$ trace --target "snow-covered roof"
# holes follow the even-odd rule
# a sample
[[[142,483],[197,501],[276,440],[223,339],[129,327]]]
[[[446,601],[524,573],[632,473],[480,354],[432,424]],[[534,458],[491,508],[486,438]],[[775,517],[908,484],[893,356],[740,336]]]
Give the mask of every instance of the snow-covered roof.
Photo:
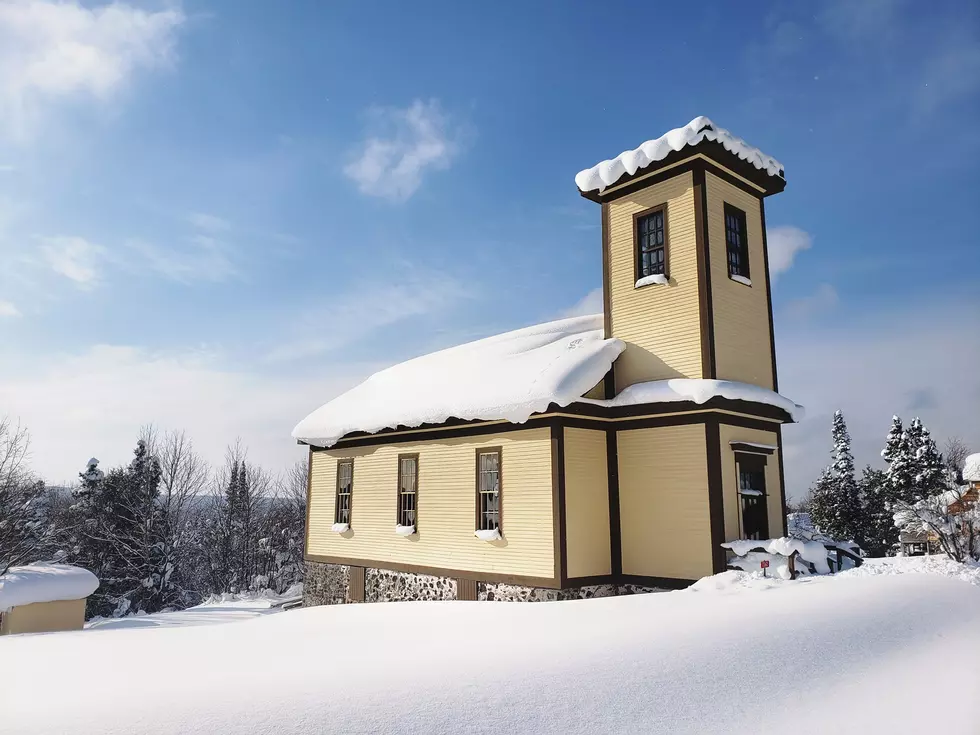
[[[734,381],[706,379],[669,379],[639,383],[629,386],[613,398],[608,400],[582,399],[583,402],[613,407],[655,403],[690,401],[700,405],[715,397],[759,403],[769,405],[782,409],[796,422],[803,420],[805,409],[786,397],[763,387]]]
[[[36,564],[26,566],[12,567],[0,577],[0,611],[5,611],[13,607],[35,603],[81,599],[93,593],[99,585],[99,580],[93,573],[85,569],[69,565],[53,564]]]
[[[604,339],[602,314],[560,320],[497,335],[409,360],[381,371],[311,413],[293,429],[293,438],[318,446],[330,446],[349,433],[357,431],[372,433],[382,429],[444,422],[451,418],[470,420],[504,420],[520,423],[554,403],[563,406],[575,401],[601,381],[625,346],[620,339]]]
[[[615,158],[603,161],[590,168],[579,172],[574,179],[581,192],[602,191],[616,182],[625,174],[631,175],[657,161],[662,160],[672,152],[679,151],[686,146],[695,146],[705,140],[718,142],[727,150],[767,174],[782,177],[784,168],[779,161],[747,143],[727,130],[716,125],[707,117],[699,116],[683,127],[673,129],[660,137],[643,143],[636,149],[625,151]]]
[[[962,474],[965,482],[980,482],[980,453],[975,453],[966,457]]]

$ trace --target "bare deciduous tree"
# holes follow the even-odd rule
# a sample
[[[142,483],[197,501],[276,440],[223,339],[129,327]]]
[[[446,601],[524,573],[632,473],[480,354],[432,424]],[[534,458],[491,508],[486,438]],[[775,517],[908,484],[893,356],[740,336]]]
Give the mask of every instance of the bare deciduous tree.
[[[963,469],[966,457],[969,455],[969,449],[959,436],[954,436],[947,439],[944,445],[943,452],[944,461],[946,466],[955,478],[959,479]]]

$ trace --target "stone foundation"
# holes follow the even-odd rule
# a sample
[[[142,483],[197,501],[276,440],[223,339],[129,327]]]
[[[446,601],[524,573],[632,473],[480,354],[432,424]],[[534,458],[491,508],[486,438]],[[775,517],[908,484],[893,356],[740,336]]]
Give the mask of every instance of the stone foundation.
[[[365,568],[365,602],[382,602],[457,599],[457,578],[400,572],[373,568]],[[622,585],[606,584],[563,589],[554,589],[497,583],[479,582],[477,586],[477,598],[482,601],[535,602],[584,599],[667,591],[662,589],[629,584]],[[303,605],[309,606],[350,603],[348,588],[350,573],[349,566],[306,561]]]

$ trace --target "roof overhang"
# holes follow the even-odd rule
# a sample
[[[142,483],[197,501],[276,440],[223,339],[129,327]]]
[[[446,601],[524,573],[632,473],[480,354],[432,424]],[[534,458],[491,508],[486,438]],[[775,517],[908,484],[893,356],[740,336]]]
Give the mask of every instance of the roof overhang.
[[[783,176],[772,175],[729,151],[719,142],[706,139],[695,145],[688,145],[636,171],[631,175],[625,173],[617,180],[602,190],[579,191],[582,196],[598,203],[612,201],[639,189],[683,172],[700,168],[717,174],[756,196],[766,197],[783,191],[787,183]]]

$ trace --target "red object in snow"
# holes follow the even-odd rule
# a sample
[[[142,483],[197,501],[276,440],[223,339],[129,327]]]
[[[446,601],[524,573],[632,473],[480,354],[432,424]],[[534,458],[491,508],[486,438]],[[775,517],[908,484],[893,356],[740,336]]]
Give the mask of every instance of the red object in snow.
[[[770,565],[770,561],[768,560],[762,560],[760,563],[762,568],[764,569],[769,567]]]

